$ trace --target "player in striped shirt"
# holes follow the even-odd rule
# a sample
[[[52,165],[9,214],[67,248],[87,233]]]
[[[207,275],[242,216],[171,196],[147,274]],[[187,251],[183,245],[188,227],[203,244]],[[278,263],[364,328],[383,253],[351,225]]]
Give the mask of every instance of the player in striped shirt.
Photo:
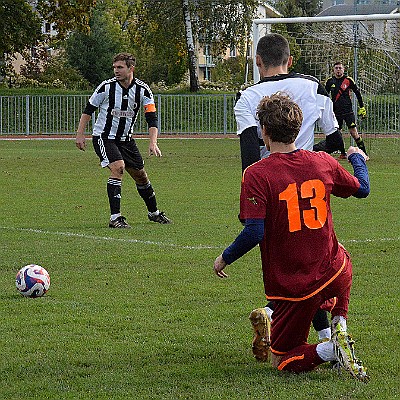
[[[264,288],[267,299],[275,301],[274,317],[271,326],[263,308],[255,310],[249,315],[255,331],[253,353],[259,357],[263,347],[266,351],[258,358],[266,361],[269,350],[272,354],[272,365],[280,370],[295,372],[306,372],[325,362],[336,361],[356,379],[367,381],[368,377],[362,364],[354,355],[354,342],[347,333],[347,317],[352,279],[352,266],[350,255],[338,241],[334,230],[330,202],[331,195],[344,198],[352,196],[359,198],[367,197],[370,192],[368,170],[365,162],[366,156],[359,148],[349,147],[348,158],[354,169],[354,177],[333,158],[324,152],[314,152],[295,148],[295,140],[301,128],[302,114],[300,107],[287,95],[279,93],[261,99],[257,114],[262,128],[263,139],[271,155],[247,167],[243,174],[240,200],[240,216],[245,222],[245,227],[235,240],[214,262],[214,271],[220,278],[226,278],[224,268],[242,256],[256,245],[260,244]],[[325,301],[335,297],[337,301],[332,310],[332,340],[323,343],[307,344],[310,325],[316,311]]]
[[[158,210],[155,194],[152,186],[144,167],[144,161],[132,135],[133,129],[141,106],[143,106],[148,127],[150,140],[149,147],[149,155],[163,156],[157,144],[158,130],[158,123],[153,94],[148,86],[134,76],[135,64],[135,59],[130,53],[118,53],[113,60],[114,78],[102,82],[96,89],[89,100],[79,122],[76,139],[76,146],[81,150],[85,150],[86,146],[84,133],[87,124],[90,120],[93,113],[98,109],[98,115],[93,127],[93,145],[102,167],[109,167],[110,173],[107,183],[107,191],[110,208],[109,228],[131,228],[120,211],[122,178],[125,169],[134,180],[139,194],[145,202],[148,212],[148,217],[150,221],[166,224],[171,222],[164,212]]]

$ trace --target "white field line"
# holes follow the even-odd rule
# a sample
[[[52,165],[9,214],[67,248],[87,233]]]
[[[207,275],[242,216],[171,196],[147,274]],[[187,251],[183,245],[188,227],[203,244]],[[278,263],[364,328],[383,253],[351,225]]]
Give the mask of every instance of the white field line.
[[[180,249],[196,250],[211,249],[224,249],[224,246],[198,245],[199,246],[182,245],[153,241],[135,239],[125,238],[117,238],[105,236],[99,236],[68,232],[62,232],[56,231],[56,232],[39,229],[27,228],[17,228],[0,226],[0,229],[5,230],[9,230],[55,236],[72,237],[82,238],[90,240],[131,243],[159,246],[160,247],[168,247]],[[366,239],[354,239],[340,240],[341,243],[374,243],[399,241],[400,237],[386,238]]]
[[[153,241],[135,239],[125,238],[117,238],[105,236],[99,236],[82,234],[78,233],[68,232],[62,232],[56,231],[56,232],[38,229],[28,228],[20,228],[8,227],[0,226],[0,229],[5,230],[9,230],[32,233],[57,236],[82,238],[90,240],[105,241],[142,244],[149,245],[153,245],[161,247],[169,247],[173,248],[194,250],[211,249],[223,249],[224,247],[220,246],[198,245],[199,246],[180,245],[172,243],[168,243]]]

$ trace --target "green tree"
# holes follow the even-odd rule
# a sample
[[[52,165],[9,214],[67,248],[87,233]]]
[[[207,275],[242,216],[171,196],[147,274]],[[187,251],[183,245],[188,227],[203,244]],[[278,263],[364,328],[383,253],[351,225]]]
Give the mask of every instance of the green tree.
[[[166,3],[166,7],[158,5],[154,2],[154,8],[150,7],[148,1],[142,1],[138,0],[130,5],[126,24],[126,28],[132,50],[137,59],[136,73],[142,79],[147,82],[159,82],[163,81],[169,85],[175,84],[181,82],[183,77],[187,71],[187,67],[185,39],[182,29],[179,29],[183,26],[179,16],[182,10],[176,7],[177,2]],[[154,15],[157,11],[157,17]]]
[[[57,38],[63,40],[71,32],[75,31],[84,32],[88,32],[91,13],[96,3],[96,0],[37,0],[37,10],[45,21],[54,24],[54,27],[57,32]]]
[[[78,31],[74,33],[66,40],[65,45],[67,55],[69,63],[80,71],[83,76],[94,86],[113,75],[112,64],[112,58],[114,54],[123,51],[129,51],[129,39],[127,33],[124,28],[126,22],[125,18],[128,11],[127,4],[122,1],[116,2],[102,1],[98,1],[89,22],[89,29],[86,33]]]
[[[155,49],[154,53],[163,56],[169,49],[178,54],[181,59],[178,64],[183,66],[183,62],[190,71],[190,86],[192,91],[198,91],[197,76],[194,70],[196,65],[194,61],[195,53],[193,49],[193,44],[210,44],[214,55],[222,54],[227,48],[235,46],[244,49],[250,26],[259,1],[255,0],[172,0],[149,0],[138,3],[142,10],[139,32],[141,37],[145,40],[147,44]],[[164,57],[163,62],[169,63],[169,59]],[[174,57],[173,62],[178,61]]]
[[[28,2],[23,0],[2,0],[0,8],[0,57],[5,53],[10,55],[18,52],[22,52],[26,47],[34,46],[41,37],[41,22],[39,17],[32,9]]]
[[[322,5],[322,0],[278,0],[272,3],[281,14],[285,17],[314,16],[320,12]]]

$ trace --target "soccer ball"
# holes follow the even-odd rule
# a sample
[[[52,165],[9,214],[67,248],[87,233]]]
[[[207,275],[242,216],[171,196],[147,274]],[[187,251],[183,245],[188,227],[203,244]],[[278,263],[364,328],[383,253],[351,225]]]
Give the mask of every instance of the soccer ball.
[[[39,265],[34,264],[30,264],[25,266],[19,270],[16,276],[16,287],[20,294],[26,297],[34,298],[43,296],[49,289],[50,285],[50,277],[48,272],[44,268]]]

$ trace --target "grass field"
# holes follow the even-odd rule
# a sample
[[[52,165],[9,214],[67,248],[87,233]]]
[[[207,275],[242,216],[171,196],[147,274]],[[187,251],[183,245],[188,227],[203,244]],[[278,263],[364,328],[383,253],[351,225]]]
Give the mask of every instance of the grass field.
[[[1,399],[268,399],[399,399],[399,340],[400,166],[397,139],[376,139],[369,164],[372,191],[368,199],[333,199],[333,212],[338,238],[353,255],[354,277],[348,327],[356,341],[356,347],[371,376],[370,384],[357,383],[346,374],[339,375],[327,366],[307,374],[294,375],[281,373],[253,360],[250,346],[252,333],[248,318],[250,310],[264,304],[258,248],[254,249],[226,270],[230,276],[225,280],[218,279],[212,272],[213,260],[235,237],[242,228],[237,219],[240,184],[240,165],[237,139],[160,139],[162,159],[146,158],[146,167],[157,194],[159,206],[173,219],[174,224],[162,226],[148,222],[144,206],[131,181],[126,179],[123,186],[122,210],[133,229],[120,231],[107,229],[109,215],[105,187],[108,173],[99,169],[94,151],[79,152],[71,140],[0,141],[1,176],[0,264],[4,274],[1,284],[0,301]],[[51,289],[42,299],[25,299],[16,292],[14,281],[17,270],[27,263],[41,264],[51,275]],[[148,141],[140,139],[139,146],[145,151]],[[315,333],[311,332],[310,341],[316,341]]]

